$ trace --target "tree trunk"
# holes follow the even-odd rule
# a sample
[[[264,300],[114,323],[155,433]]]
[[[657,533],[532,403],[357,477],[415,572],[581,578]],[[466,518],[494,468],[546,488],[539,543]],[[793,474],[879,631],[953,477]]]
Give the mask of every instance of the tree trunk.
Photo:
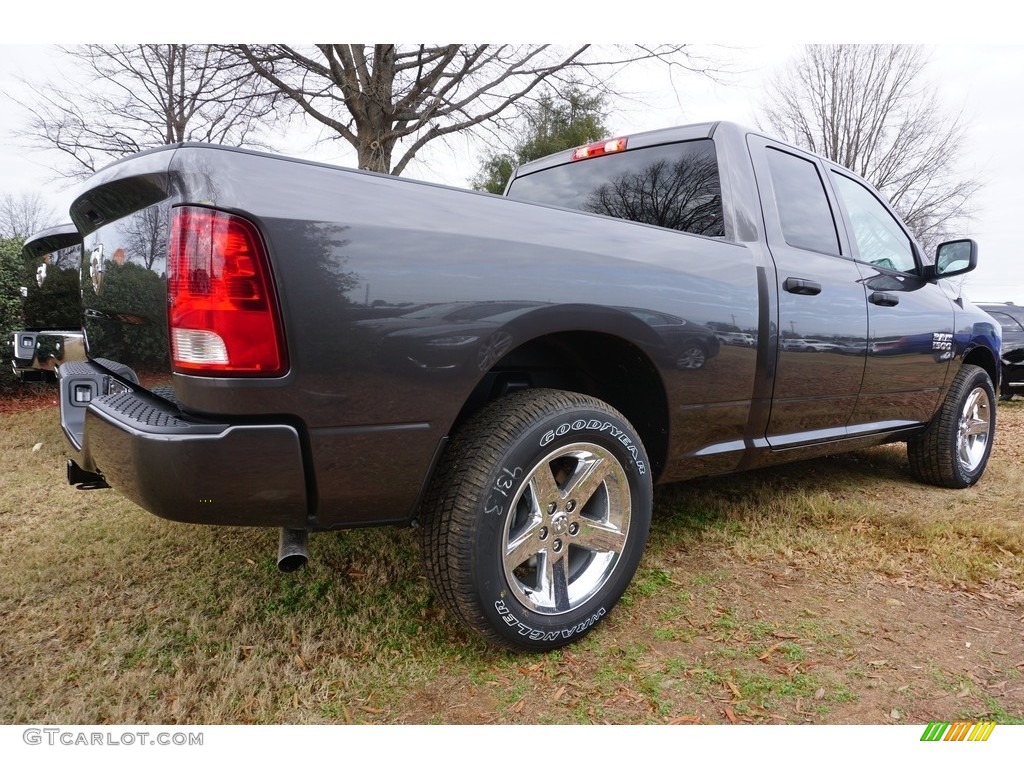
[[[357,150],[358,168],[386,174],[391,173],[391,164],[392,152],[395,144],[394,140],[382,142],[360,132]]]

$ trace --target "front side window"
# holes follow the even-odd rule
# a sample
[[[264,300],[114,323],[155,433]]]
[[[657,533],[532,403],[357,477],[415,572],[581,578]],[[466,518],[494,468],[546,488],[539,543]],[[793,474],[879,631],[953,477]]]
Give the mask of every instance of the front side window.
[[[838,194],[849,216],[859,260],[881,268],[905,272],[915,271],[917,266],[911,241],[897,221],[888,210],[869,189],[849,177],[833,172]]]
[[[711,140],[704,139],[643,148],[560,165],[517,178],[508,189],[508,197],[570,208],[707,236],[724,237],[724,223],[719,176],[714,145]]]
[[[840,255],[838,238],[832,213],[822,180],[814,163],[794,155],[768,147],[767,156],[776,205],[784,238],[787,244],[794,247],[832,255]]]

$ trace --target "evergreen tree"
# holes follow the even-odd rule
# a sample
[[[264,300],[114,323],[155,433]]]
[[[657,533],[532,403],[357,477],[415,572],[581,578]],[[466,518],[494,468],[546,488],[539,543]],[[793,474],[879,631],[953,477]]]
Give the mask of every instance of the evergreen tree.
[[[589,94],[574,86],[561,96],[546,91],[521,117],[521,127],[517,133],[515,152],[493,152],[486,156],[478,172],[471,181],[474,189],[501,195],[514,169],[524,163],[561,151],[599,140],[609,134],[604,124],[604,99],[600,93]]]

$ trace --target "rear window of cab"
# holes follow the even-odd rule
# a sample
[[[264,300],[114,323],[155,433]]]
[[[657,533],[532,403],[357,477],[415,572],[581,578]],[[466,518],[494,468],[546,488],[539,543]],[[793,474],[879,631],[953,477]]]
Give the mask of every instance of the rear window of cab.
[[[552,205],[654,225],[685,232],[714,237],[724,237],[724,222],[719,175],[714,144],[710,139],[695,140],[635,149],[567,163],[535,172],[515,179],[507,191],[508,198]]]

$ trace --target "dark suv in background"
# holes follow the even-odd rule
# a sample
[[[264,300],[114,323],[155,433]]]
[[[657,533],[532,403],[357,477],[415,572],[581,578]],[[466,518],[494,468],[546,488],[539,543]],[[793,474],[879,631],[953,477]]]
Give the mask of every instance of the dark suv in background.
[[[998,321],[1002,328],[1002,350],[1001,354],[1002,370],[1000,395],[1001,399],[1008,400],[1016,393],[1024,394],[1024,305],[1009,303],[982,303],[977,305]]]

